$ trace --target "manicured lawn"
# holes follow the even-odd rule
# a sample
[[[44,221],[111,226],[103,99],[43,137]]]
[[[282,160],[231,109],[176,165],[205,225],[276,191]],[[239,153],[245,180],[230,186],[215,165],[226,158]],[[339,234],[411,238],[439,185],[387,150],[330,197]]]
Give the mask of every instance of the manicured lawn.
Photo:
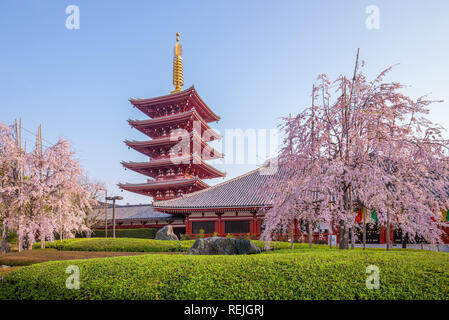
[[[37,264],[21,268],[8,274],[0,284],[0,299],[296,299],[449,299],[449,254],[435,252],[412,250],[396,250],[389,252],[381,250],[351,250],[347,251],[331,250],[319,246],[310,251],[303,246],[293,251],[282,250],[247,256],[199,256],[158,254],[70,261],[56,261]],[[80,290],[66,289],[65,284],[68,275],[65,271],[68,265],[77,265],[80,270]],[[367,289],[365,283],[367,276],[366,267],[370,265],[377,265],[380,270],[380,289]]]

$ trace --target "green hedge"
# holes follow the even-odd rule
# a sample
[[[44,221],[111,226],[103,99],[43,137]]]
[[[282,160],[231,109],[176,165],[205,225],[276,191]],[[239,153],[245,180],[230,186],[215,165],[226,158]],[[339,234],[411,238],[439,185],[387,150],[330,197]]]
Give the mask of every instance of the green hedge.
[[[449,254],[423,251],[419,252],[402,250],[387,252],[375,250],[356,251],[319,250],[296,250],[292,253],[275,252],[256,255],[238,256],[144,255],[140,256],[47,262],[21,268],[8,274],[0,285],[0,299],[261,299],[449,299]],[[65,272],[68,265],[77,265],[80,270],[80,290],[69,290],[64,286],[68,276]],[[377,265],[380,269],[380,290],[367,289],[365,283],[367,276],[365,272],[368,265]]]
[[[135,238],[150,239],[154,239],[157,230],[154,228],[137,228],[135,229],[116,229],[116,237],[119,238]],[[105,230],[95,230],[92,236],[95,237],[100,238],[104,238],[105,236]],[[108,228],[108,237],[112,237],[112,230]]]
[[[138,252],[186,252],[193,244],[195,240],[172,241],[168,240],[138,239],[134,238],[77,238],[75,239],[68,239],[61,241],[57,240],[51,243],[46,242],[46,248],[53,248],[58,250],[75,251],[115,251]],[[290,248],[290,243],[284,242],[272,242],[270,245],[270,249],[275,250]],[[265,242],[257,240],[252,241],[262,249],[265,249]],[[308,248],[308,245],[296,243],[294,248]],[[40,242],[36,242],[32,247],[37,249],[40,248]]]
[[[122,238],[78,238],[74,239],[68,239],[61,241],[57,240],[50,243],[46,242],[46,248],[50,248],[67,251],[110,251],[133,252],[186,252],[193,244],[195,240],[183,241],[155,240],[151,239]],[[37,249],[40,248],[40,242],[36,242],[32,247]]]
[[[17,241],[18,237],[16,231],[8,231],[7,233],[6,240],[8,243],[13,244],[17,244]],[[2,227],[0,224],[0,238],[2,235]]]

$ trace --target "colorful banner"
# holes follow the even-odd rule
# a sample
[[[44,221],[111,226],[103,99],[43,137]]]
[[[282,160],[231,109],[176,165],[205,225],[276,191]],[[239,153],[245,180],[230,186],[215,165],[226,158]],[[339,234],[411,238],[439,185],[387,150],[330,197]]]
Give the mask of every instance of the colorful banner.
[[[449,210],[441,210],[442,212],[442,222],[449,222]]]
[[[376,224],[378,221],[378,219],[377,214],[375,210],[372,210],[371,213],[371,217],[374,221]]]
[[[361,209],[357,211],[357,214],[355,220],[357,223],[361,223],[363,220],[364,211],[365,210]]]

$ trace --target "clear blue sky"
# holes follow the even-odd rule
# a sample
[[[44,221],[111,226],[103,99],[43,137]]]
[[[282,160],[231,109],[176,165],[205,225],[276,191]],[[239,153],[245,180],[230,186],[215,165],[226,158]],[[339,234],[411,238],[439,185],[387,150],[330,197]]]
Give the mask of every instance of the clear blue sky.
[[[207,104],[223,119],[212,126],[223,133],[225,129],[274,128],[280,123],[279,117],[298,112],[309,103],[311,87],[318,74],[326,73],[333,79],[341,73],[351,74],[357,47],[361,48],[361,58],[367,62],[366,72],[372,77],[389,65],[400,63],[388,78],[412,86],[405,92],[414,98],[430,92],[432,97],[447,101],[434,107],[430,118],[449,129],[449,1],[358,1],[294,1],[174,1],[28,0],[3,0],[0,4],[0,91],[1,121],[9,123],[22,116],[23,126],[34,131],[42,122],[44,139],[56,142],[59,136],[68,139],[91,179],[104,181],[111,192],[125,197],[124,203],[146,203],[151,199],[126,192],[120,193],[117,182],[144,182],[146,177],[122,168],[120,160],[144,161],[145,157],[125,146],[122,140],[129,139],[144,140],[144,136],[127,124],[126,118],[145,119],[144,115],[127,102],[130,97],[146,98],[168,94],[171,89],[172,53],[176,32],[180,31],[184,54],[185,88],[193,84]],[[67,30],[65,7],[73,4],[80,8],[80,30]],[[380,30],[368,30],[365,25],[367,5],[377,5],[380,10]],[[253,165],[216,165],[231,178],[257,167]],[[29,145],[35,138],[24,132]],[[213,184],[223,180],[217,179],[208,183]]]

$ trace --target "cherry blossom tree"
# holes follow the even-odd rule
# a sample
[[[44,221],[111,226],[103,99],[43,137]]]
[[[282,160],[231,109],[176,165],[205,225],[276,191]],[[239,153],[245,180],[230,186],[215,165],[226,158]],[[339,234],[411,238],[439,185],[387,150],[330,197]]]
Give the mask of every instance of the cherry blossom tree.
[[[16,230],[18,235],[19,251],[23,248],[31,248],[38,237],[41,241],[41,245],[44,249],[46,240],[53,241],[56,235],[59,239],[75,237],[75,233],[88,231],[86,215],[96,203],[92,192],[100,187],[95,184],[89,183],[82,168],[74,158],[67,141],[61,139],[54,145],[43,151],[37,147],[33,152],[27,153],[22,149],[11,127],[1,124],[0,129],[0,223],[3,229],[2,238],[6,236],[6,230]]]
[[[306,225],[311,226],[319,224],[337,225],[339,229],[339,247],[346,250],[349,246],[349,234],[354,239],[355,232],[359,225],[355,220],[357,208],[376,210],[379,224],[387,229],[387,251],[390,246],[390,227],[398,228],[411,239],[422,237],[433,243],[441,242],[442,226],[441,209],[449,207],[449,166],[448,155],[449,141],[443,137],[444,128],[426,119],[432,101],[423,96],[415,100],[402,94],[403,86],[396,82],[386,82],[385,78],[392,68],[386,69],[370,82],[363,73],[364,62],[360,67],[357,60],[352,79],[341,75],[332,84],[324,73],[320,75],[312,91],[312,105],[294,117],[285,118],[282,128],[286,137],[278,159],[280,168],[285,175],[283,183],[269,183],[275,195],[272,207],[266,212],[263,239],[269,240],[278,232],[285,232],[294,221],[299,221],[299,227]]]
[[[97,181],[95,182],[90,182],[86,175],[82,181],[82,184],[89,194],[90,209],[85,209],[86,215],[84,221],[85,226],[87,226],[87,230],[85,230],[86,236],[90,237],[93,229],[105,222],[104,221],[105,209],[104,204],[105,198],[107,195],[107,190],[104,182]]]
[[[0,201],[0,220],[2,224],[2,241],[6,238],[8,230],[16,230],[18,235],[20,245],[23,239],[29,232],[30,227],[22,217],[26,214],[27,196],[24,185],[25,186],[27,182],[27,177],[26,173],[27,169],[26,155],[18,144],[17,139],[12,128],[4,124],[0,124]],[[23,248],[19,245],[19,251]]]

